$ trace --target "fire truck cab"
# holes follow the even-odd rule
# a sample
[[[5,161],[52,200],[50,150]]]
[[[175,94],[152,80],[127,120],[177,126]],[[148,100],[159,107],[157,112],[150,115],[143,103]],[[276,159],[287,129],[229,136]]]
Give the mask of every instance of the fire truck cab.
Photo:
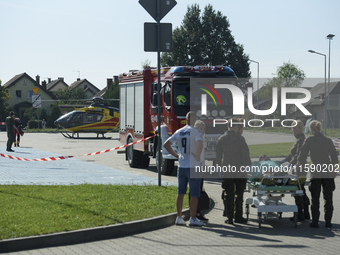
[[[237,78],[234,72],[231,68],[224,66],[178,66],[174,67],[165,67],[161,69],[160,81],[161,85],[161,108],[158,109],[157,69],[151,68],[146,68],[143,70],[132,70],[127,73],[119,74],[120,98],[120,127],[119,131],[121,144],[126,144],[152,136],[158,133],[158,113],[160,110],[161,120],[160,141],[156,136],[142,143],[135,144],[126,148],[126,158],[131,168],[132,167],[148,168],[151,157],[156,158],[157,167],[159,167],[162,174],[169,175],[173,174],[175,158],[163,148],[163,144],[167,138],[171,136],[176,130],[186,125],[185,115],[190,111],[190,78],[227,78],[235,81]],[[213,118],[230,118],[232,115],[232,97],[225,96],[231,100],[220,109],[215,110],[211,112],[208,110],[206,115],[201,114],[200,108],[197,108],[197,118],[202,120],[207,124],[205,138],[205,154],[206,160],[215,160],[215,147],[218,137],[226,131],[226,127],[222,124],[210,131]],[[161,162],[158,162],[157,150],[157,146],[162,146],[161,150],[162,155]],[[173,150],[178,151],[177,145],[173,143]],[[223,93],[228,93],[226,89]]]

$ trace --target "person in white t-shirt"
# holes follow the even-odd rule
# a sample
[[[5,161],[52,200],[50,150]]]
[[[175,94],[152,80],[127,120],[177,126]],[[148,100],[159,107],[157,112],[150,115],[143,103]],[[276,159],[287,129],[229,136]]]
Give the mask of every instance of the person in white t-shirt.
[[[175,223],[177,225],[187,225],[182,217],[183,199],[187,189],[187,185],[189,182],[190,192],[190,219],[189,226],[202,226],[204,223],[196,218],[196,213],[198,202],[198,198],[200,195],[200,190],[201,178],[190,178],[190,168],[195,170],[195,166],[200,166],[200,159],[203,147],[202,134],[199,130],[193,127],[196,120],[196,112],[190,111],[186,116],[187,125],[175,132],[170,138],[166,140],[163,146],[169,153],[178,159],[178,169],[177,173],[178,181],[178,191],[176,203],[177,211],[177,217]],[[176,142],[180,150],[180,154],[178,154],[172,149],[171,145]]]

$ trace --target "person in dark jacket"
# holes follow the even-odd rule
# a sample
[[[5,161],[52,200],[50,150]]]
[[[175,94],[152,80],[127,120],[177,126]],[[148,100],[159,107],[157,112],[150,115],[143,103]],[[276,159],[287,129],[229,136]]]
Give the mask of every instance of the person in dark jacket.
[[[297,125],[294,127],[292,127],[292,131],[294,136],[295,136],[296,140],[292,147],[290,151],[290,154],[281,162],[279,163],[289,162],[294,167],[297,163],[297,158],[301,150],[303,144],[305,140],[305,136],[303,132],[304,128],[304,126],[301,120],[297,120]],[[308,196],[306,195],[306,191],[304,187],[306,179],[306,172],[302,170],[301,174],[299,171],[299,179],[300,189],[303,191],[304,195],[302,196],[295,196],[295,204],[297,205],[298,209],[298,221],[303,221],[306,219],[310,219],[309,208],[308,210],[310,202]],[[302,162],[301,165],[303,166],[308,162]],[[294,216],[289,219],[294,220]]]
[[[8,140],[7,141],[7,149],[5,149],[9,152],[14,152],[14,150],[12,150],[12,146],[14,141],[15,125],[14,120],[15,122],[15,116],[13,111],[11,111],[6,119],[6,127]]]
[[[311,193],[311,206],[312,222],[310,223],[310,227],[317,228],[319,227],[319,219],[320,215],[319,206],[319,200],[322,186],[324,202],[325,202],[324,207],[325,212],[324,217],[325,221],[325,225],[328,229],[332,227],[331,221],[334,209],[333,204],[333,192],[335,189],[335,181],[334,183],[335,174],[332,170],[337,163],[338,165],[338,157],[335,148],[331,139],[324,136],[321,132],[321,122],[314,120],[308,125],[312,136],[308,137],[302,147],[298,159],[297,166],[302,166],[302,163],[306,161],[309,151],[311,156],[312,165],[308,166],[311,173],[311,180],[309,185],[309,189]],[[321,167],[323,170],[325,165],[327,172],[319,172],[315,170]]]
[[[231,173],[229,172],[223,176],[222,186],[223,190],[222,196],[225,212],[228,218],[224,223],[230,224],[234,224],[234,218],[236,223],[246,223],[247,219],[243,218],[243,195],[246,184],[246,176],[240,173],[240,168],[243,166],[249,166],[251,163],[248,146],[243,136],[242,138],[244,120],[240,118],[233,118],[228,121],[228,132],[220,137],[217,142],[216,149],[216,160],[217,166],[226,167],[231,167],[237,170],[237,173]]]

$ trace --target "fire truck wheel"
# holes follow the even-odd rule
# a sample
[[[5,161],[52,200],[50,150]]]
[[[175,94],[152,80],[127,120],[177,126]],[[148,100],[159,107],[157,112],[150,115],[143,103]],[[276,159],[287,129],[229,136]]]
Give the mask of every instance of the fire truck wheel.
[[[163,159],[162,155],[161,158],[161,164],[158,163],[158,150],[156,153],[156,160],[157,168],[160,167],[161,167],[161,169],[160,171],[162,175],[172,175],[174,168],[174,160],[167,159]]]
[[[133,146],[128,146],[126,151],[127,155],[128,162],[130,166],[130,167],[135,168],[139,167],[139,166],[141,162],[142,152],[138,151],[133,149]],[[132,138],[129,138],[127,143],[131,143],[133,142]]]
[[[148,168],[150,162],[150,158],[148,154],[144,154],[143,156],[142,154],[140,166],[142,168]]]

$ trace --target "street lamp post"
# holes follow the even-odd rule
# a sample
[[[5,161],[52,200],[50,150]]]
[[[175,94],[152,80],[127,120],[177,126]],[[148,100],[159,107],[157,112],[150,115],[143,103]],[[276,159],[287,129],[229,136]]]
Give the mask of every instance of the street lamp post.
[[[328,73],[328,90],[327,105],[327,109],[329,109],[329,105],[330,89],[330,59],[331,45],[331,41],[335,35],[331,34],[328,34],[327,37],[328,40],[329,38],[329,56],[328,60],[329,58]],[[332,121],[331,116],[329,116],[331,121]]]
[[[325,107],[324,116],[324,124],[325,134],[326,136],[327,122],[327,116],[328,104],[326,105],[327,88],[326,81],[326,55],[315,51],[313,50],[308,50],[308,52],[313,53],[324,56],[325,60],[325,90],[324,103]]]
[[[257,108],[259,111],[258,107],[259,109],[259,62],[253,60],[247,59],[251,62],[257,63]]]

